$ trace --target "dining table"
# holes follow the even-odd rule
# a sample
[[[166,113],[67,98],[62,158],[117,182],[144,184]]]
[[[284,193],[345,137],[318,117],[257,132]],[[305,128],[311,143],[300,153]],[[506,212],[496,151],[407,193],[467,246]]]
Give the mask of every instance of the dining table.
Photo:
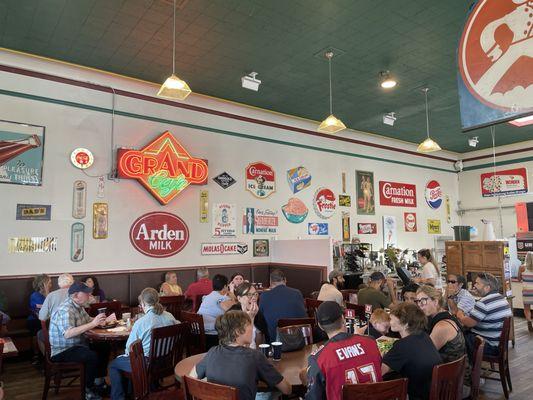
[[[84,333],[88,340],[92,342],[126,342],[132,329],[128,329],[126,326],[120,325],[115,326],[117,327],[109,328],[94,328]]]
[[[269,361],[284,378],[290,383],[293,388],[303,384],[300,377],[300,371],[308,365],[308,358],[310,354],[318,349],[322,344],[310,344],[297,351],[282,353],[282,357],[280,361],[275,361],[271,358],[268,359]],[[206,353],[202,353],[188,357],[180,361],[175,367],[175,376],[178,381],[183,382],[183,376],[188,375],[192,368],[202,360]]]

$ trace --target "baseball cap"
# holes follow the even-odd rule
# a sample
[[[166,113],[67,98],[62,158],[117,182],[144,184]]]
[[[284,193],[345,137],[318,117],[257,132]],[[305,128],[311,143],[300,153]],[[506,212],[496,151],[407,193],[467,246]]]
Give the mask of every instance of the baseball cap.
[[[93,289],[89,287],[84,283],[82,282],[76,281],[69,287],[68,294],[70,295],[78,292],[91,293]]]
[[[337,302],[329,301],[324,301],[318,308],[316,314],[317,320],[320,325],[328,325],[333,323],[337,321],[343,314],[343,310],[341,306]]]
[[[343,272],[339,270],[334,270],[329,273],[328,278],[330,281],[340,276],[344,276],[344,272]]]
[[[370,280],[373,281],[378,281],[386,278],[382,272],[375,271],[377,272],[373,272],[370,276]]]

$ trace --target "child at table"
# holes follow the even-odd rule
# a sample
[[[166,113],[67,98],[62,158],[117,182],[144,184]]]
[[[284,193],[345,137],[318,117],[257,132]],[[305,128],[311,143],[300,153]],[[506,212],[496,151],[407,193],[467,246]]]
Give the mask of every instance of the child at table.
[[[210,382],[236,387],[239,392],[239,400],[248,400],[272,398],[272,393],[257,393],[257,385],[259,380],[265,383],[270,387],[275,387],[286,395],[291,394],[291,385],[268,361],[260,351],[249,348],[252,338],[253,325],[249,315],[242,311],[228,311],[216,319],[215,327],[218,333],[220,345],[211,348],[202,360],[190,372],[191,376],[201,379],[206,378]]]

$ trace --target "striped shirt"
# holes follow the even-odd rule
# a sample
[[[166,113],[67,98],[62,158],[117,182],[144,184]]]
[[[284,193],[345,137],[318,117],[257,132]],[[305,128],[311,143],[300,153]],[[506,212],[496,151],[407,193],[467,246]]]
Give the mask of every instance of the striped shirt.
[[[488,345],[497,347],[499,343],[499,339],[501,335],[504,319],[513,315],[508,301],[499,292],[491,292],[475,303],[474,309],[470,312],[470,317],[478,323],[471,329],[473,333],[478,334],[486,340]]]
[[[457,305],[458,309],[462,310],[466,314],[464,315],[469,315],[473,309],[475,305],[476,301],[472,295],[468,290],[464,289],[460,289],[457,294],[450,297]]]

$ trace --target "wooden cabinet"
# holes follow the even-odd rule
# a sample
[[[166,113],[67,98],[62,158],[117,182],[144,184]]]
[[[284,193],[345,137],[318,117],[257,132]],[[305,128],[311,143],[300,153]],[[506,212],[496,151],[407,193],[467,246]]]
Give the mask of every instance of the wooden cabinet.
[[[462,249],[461,242],[447,241],[445,244],[446,263],[447,273],[450,274],[462,275],[462,268],[463,262]]]

